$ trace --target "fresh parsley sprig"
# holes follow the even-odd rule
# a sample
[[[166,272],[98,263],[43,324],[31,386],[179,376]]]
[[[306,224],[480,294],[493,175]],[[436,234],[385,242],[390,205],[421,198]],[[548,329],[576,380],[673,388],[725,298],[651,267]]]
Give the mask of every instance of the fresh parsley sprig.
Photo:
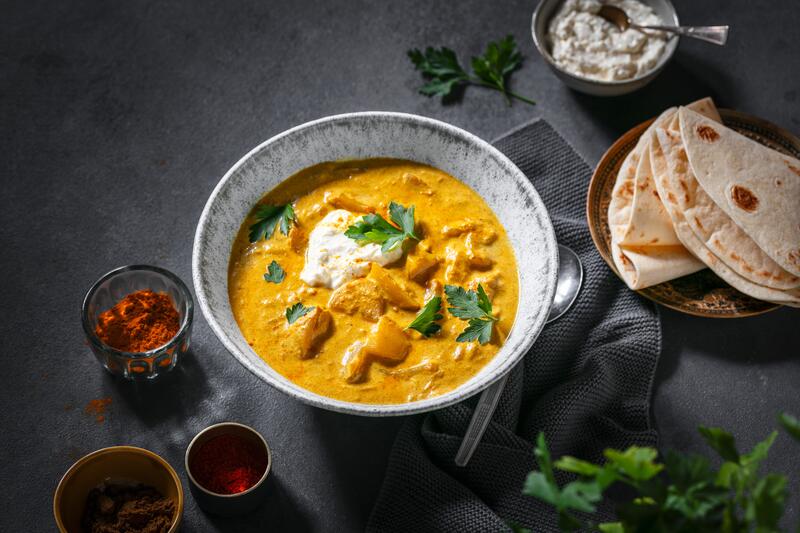
[[[291,224],[297,222],[296,214],[291,204],[279,205],[281,206],[269,205],[262,205],[258,207],[254,215],[257,220],[254,224],[250,226],[249,239],[250,242],[255,242],[262,238],[268,239],[273,236],[278,226],[284,235],[288,235],[291,228]]]
[[[490,342],[494,323],[499,320],[492,312],[492,304],[482,285],[478,284],[478,291],[466,290],[460,286],[446,285],[444,289],[449,304],[448,311],[454,316],[463,320],[468,320],[468,327],[456,338],[456,342],[466,342],[478,340],[481,345]]]
[[[441,308],[441,297],[435,296],[428,300],[412,322],[408,325],[406,329],[413,329],[419,332],[425,337],[429,337],[435,334],[441,330],[441,325],[436,323],[444,317],[440,314]]]
[[[268,265],[268,272],[264,276],[265,281],[270,282],[277,284],[281,283],[285,278],[285,272],[279,264],[274,260]]]
[[[633,446],[625,450],[606,449],[604,463],[597,464],[569,456],[553,461],[542,433],[538,436],[535,454],[539,468],[528,475],[523,488],[523,494],[534,497],[551,505],[557,513],[560,531],[586,530],[619,533],[631,531],[724,531],[728,532],[781,531],[780,524],[787,495],[787,477],[772,473],[761,475],[758,471],[777,435],[774,431],[747,453],[739,452],[733,435],[719,428],[699,427],[699,432],[707,443],[723,460],[717,471],[705,456],[669,451],[660,463],[655,448]],[[594,513],[605,492],[613,485],[626,486],[630,497],[625,501],[617,501],[616,522],[595,523],[587,513]],[[800,421],[784,412],[778,419],[790,435],[800,441]],[[555,479],[554,470],[567,472],[578,478],[561,485]],[[531,531],[516,525],[513,529],[518,533]]]
[[[292,324],[300,318],[305,315],[314,310],[314,307],[304,307],[302,303],[298,302],[285,310],[285,315],[288,323]]]
[[[367,214],[346,230],[345,235],[361,244],[374,243],[382,245],[381,250],[384,254],[398,247],[407,239],[420,240],[414,231],[415,225],[415,209],[413,205],[407,208],[393,201],[389,205],[390,218],[394,225],[389,222],[381,216],[376,214]]]
[[[471,63],[473,74],[471,75],[462,67],[454,51],[445,47],[438,49],[427,47],[424,52],[417,49],[409,50],[408,56],[417,70],[421,72],[427,81],[418,91],[428,97],[438,95],[445,99],[451,96],[457,87],[469,84],[485,87],[501,92],[510,106],[512,97],[534,106],[535,101],[508,90],[508,76],[522,65],[522,56],[518,50],[513,36],[509,35],[499,41],[489,43],[483,56],[472,57]]]

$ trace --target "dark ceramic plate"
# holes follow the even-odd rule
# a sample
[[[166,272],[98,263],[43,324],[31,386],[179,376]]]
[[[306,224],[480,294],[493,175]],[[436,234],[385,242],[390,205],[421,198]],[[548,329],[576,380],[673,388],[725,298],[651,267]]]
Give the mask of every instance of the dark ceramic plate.
[[[753,298],[738,291],[719,278],[709,268],[699,272],[636,291],[642,295],[664,306],[692,315],[715,318],[735,318],[756,315],[776,309],[779,305]],[[607,214],[613,187],[621,164],[651,122],[651,119],[631,129],[615,142],[602,157],[593,174],[587,196],[587,220],[594,243],[600,254],[612,270],[619,276],[610,254],[610,231]],[[800,158],[800,139],[788,132],[764,120],[732,110],[719,109],[725,125],[764,145],[796,158]]]

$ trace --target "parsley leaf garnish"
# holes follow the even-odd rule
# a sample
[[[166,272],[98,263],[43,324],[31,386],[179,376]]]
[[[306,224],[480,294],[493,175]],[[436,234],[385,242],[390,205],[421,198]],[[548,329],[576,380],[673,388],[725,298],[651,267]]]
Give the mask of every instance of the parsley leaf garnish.
[[[381,216],[376,214],[367,214],[346,230],[345,235],[361,244],[373,243],[382,245],[381,251],[385,253],[394,249],[399,246],[408,238],[419,240],[419,238],[414,232],[415,223],[414,218],[415,206],[406,207],[392,201],[389,206],[390,217],[394,225],[389,222]]]
[[[513,36],[509,35],[499,41],[489,43],[483,56],[473,57],[471,63],[473,75],[468,74],[460,64],[454,51],[445,47],[438,49],[429,46],[424,52],[417,49],[408,51],[408,56],[417,70],[421,71],[427,82],[419,89],[420,93],[430,97],[438,95],[445,99],[453,95],[453,91],[459,86],[471,84],[481,86],[501,92],[510,106],[512,97],[535,106],[534,101],[508,90],[507,84],[508,76],[522,65],[522,56],[518,50]]]
[[[441,306],[441,297],[435,295],[427,302],[412,322],[408,325],[406,329],[414,329],[426,337],[429,337],[441,330],[441,325],[436,323],[444,317],[440,314]]]
[[[262,205],[258,207],[255,213],[256,223],[250,226],[249,241],[254,242],[258,241],[262,236],[267,239],[273,236],[279,224],[281,232],[285,235],[288,235],[291,224],[297,222],[296,215],[291,204],[286,204],[280,206],[266,205]]]
[[[492,314],[492,304],[480,283],[477,291],[469,290],[457,286],[446,285],[444,290],[449,303],[448,311],[454,316],[463,320],[468,320],[468,327],[456,338],[456,342],[466,342],[478,340],[481,345],[488,343],[491,339],[493,324],[499,319]]]
[[[268,273],[264,274],[264,279],[268,282],[279,284],[284,280],[285,276],[285,272],[279,264],[273,259],[268,268]]]
[[[305,307],[300,303],[298,302],[285,310],[285,315],[288,323],[292,324],[298,319],[312,311],[315,307]]]

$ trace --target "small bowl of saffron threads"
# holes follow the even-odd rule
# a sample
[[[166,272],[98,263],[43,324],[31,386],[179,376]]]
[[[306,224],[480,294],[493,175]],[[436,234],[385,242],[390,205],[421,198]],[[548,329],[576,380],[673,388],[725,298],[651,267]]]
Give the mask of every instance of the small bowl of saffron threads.
[[[210,514],[229,517],[243,515],[254,510],[264,499],[268,486],[265,482],[270,472],[272,460],[269,446],[261,434],[251,427],[233,422],[225,422],[210,426],[196,435],[187,448],[185,459],[185,465],[191,493],[201,509]]]
[[[102,276],[89,290],[84,299],[82,309],[82,323],[88,344],[97,358],[110,373],[131,380],[152,380],[171,371],[189,349],[193,310],[193,299],[186,285],[177,276],[162,268],[146,265],[132,265],[118,268]]]

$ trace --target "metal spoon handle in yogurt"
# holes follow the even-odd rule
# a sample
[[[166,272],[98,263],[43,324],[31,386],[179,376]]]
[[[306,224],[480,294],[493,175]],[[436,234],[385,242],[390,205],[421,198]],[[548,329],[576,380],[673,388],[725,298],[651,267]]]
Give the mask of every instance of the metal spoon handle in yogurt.
[[[722,46],[726,43],[729,29],[728,25],[716,26],[675,26],[653,25],[638,25],[634,23],[624,10],[612,5],[604,4],[599,10],[598,15],[616,26],[620,31],[624,31],[630,28],[641,30],[655,30],[668,32],[705,41]]]
[[[632,25],[630,26],[639,29],[664,31],[674,33],[679,35],[693,38],[722,46],[726,44],[729,28],[727,25],[723,26],[640,26]]]

